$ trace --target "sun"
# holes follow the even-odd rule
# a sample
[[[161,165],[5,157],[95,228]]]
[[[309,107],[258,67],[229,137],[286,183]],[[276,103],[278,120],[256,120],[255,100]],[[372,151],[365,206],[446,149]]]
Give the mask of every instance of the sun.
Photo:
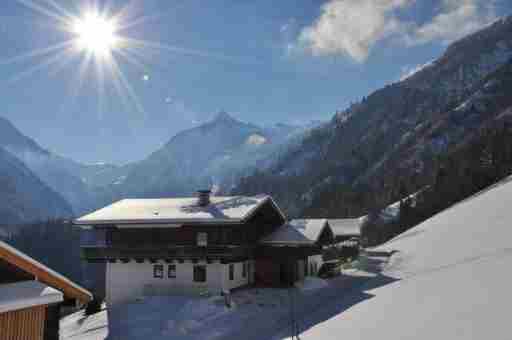
[[[108,56],[115,49],[119,42],[119,38],[115,35],[118,28],[115,20],[107,18],[95,12],[88,12],[83,17],[75,19],[73,25],[73,33],[77,35],[76,44],[79,49],[84,50],[100,57]]]

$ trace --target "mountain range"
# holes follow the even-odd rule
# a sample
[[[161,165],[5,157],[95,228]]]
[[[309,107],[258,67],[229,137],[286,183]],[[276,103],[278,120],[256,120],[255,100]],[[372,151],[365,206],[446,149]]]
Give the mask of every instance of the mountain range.
[[[298,145],[291,149],[271,168],[244,178],[234,192],[254,193],[263,191],[273,195],[291,215],[301,214],[308,207],[321,200],[324,193],[334,186],[341,186],[368,190],[394,178],[421,173],[437,157],[470,140],[479,129],[508,118],[512,107],[510,67],[512,58],[512,16],[497,21],[491,25],[450,45],[441,57],[429,63],[407,78],[379,89],[347,109],[336,114],[329,123],[315,129]],[[413,190],[421,189],[420,182]]]
[[[72,211],[71,207],[61,195],[54,191],[44,183],[22,162],[8,152],[0,148],[0,178],[1,196],[0,215],[2,219],[2,224],[6,227],[13,224],[28,222],[41,219],[48,219],[60,217],[68,217],[72,216]],[[2,229],[0,234],[5,234],[7,229]]]
[[[94,173],[109,170],[108,165],[84,165],[67,158],[58,155],[49,151],[40,145],[35,141],[21,132],[9,121],[0,117],[0,148],[8,152],[13,155],[26,165],[41,181],[55,192],[61,195],[70,205],[74,214],[79,214],[97,207],[96,196],[93,190],[93,186],[87,183],[87,179],[94,178]]]
[[[156,197],[163,196],[167,197],[189,195],[202,188],[213,188],[217,191],[226,191],[237,182],[240,177],[250,173],[256,168],[264,168],[269,167],[282,150],[301,138],[303,132],[307,130],[308,126],[294,126],[283,124],[279,124],[269,127],[262,127],[252,124],[239,121],[225,112],[220,112],[210,121],[200,126],[183,131],[174,136],[162,147],[141,161],[131,164],[130,169],[111,186],[112,192],[119,196]]]
[[[309,207],[317,205],[326,197],[325,192],[336,186],[355,188],[374,188],[390,178],[424,173],[434,159],[470,141],[479,130],[512,117],[512,98],[509,90],[512,86],[512,16],[500,20],[450,45],[441,57],[425,65],[406,78],[377,90],[345,110],[337,112],[330,121],[303,126],[282,124],[266,127],[239,121],[223,111],[204,124],[178,133],[160,148],[142,160],[122,166],[101,163],[85,164],[52,153],[19,131],[9,121],[0,118],[0,145],[4,183],[30,183],[22,190],[12,186],[0,194],[4,198],[21,204],[3,207],[8,221],[22,221],[32,213],[35,219],[58,215],[79,215],[124,197],[148,197],[192,195],[198,189],[210,187],[218,193],[232,193],[255,194],[263,192],[273,195],[291,216],[300,215]],[[410,190],[419,190],[422,184],[420,178],[416,187]],[[43,203],[33,197],[47,197]]]
[[[198,189],[214,186],[218,191],[222,188],[226,190],[235,184],[240,177],[251,172],[256,167],[268,167],[272,162],[274,156],[292,142],[297,141],[308,126],[296,126],[281,124],[268,127],[262,127],[239,121],[222,111],[210,121],[204,124],[177,134],[162,147],[143,160],[121,166],[105,163],[83,164],[56,154],[46,149],[20,131],[8,120],[0,118],[0,147],[10,162],[3,161],[5,167],[15,159],[18,167],[22,167],[62,201],[61,213],[55,213],[56,209],[48,209],[48,215],[34,213],[34,220],[57,216],[66,217],[79,215],[125,197],[149,197],[191,195]],[[11,218],[9,213],[8,221],[19,222],[28,222],[24,219]],[[10,177],[20,179],[22,175],[17,175],[11,170]],[[39,195],[35,191],[33,196]]]

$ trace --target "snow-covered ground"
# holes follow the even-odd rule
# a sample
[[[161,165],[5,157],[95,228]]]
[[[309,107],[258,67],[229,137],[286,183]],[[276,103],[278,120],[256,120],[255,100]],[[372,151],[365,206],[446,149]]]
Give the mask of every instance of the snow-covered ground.
[[[510,205],[512,194],[512,181],[510,177],[501,183],[459,203],[372,251],[378,253],[396,251],[380,273],[349,293],[332,300],[322,308],[310,314],[300,325],[300,339],[465,339],[510,339],[510,301],[509,290],[512,285],[512,211]],[[291,337],[288,330],[276,334],[275,339]]]
[[[60,339],[83,340],[102,340],[106,338],[108,334],[108,324],[107,311],[103,310],[96,314],[89,316],[85,316],[83,310],[62,318],[60,325]]]
[[[106,311],[85,318],[82,312],[73,314],[61,320],[61,339],[72,340],[102,340],[106,338],[127,340],[136,339],[245,339],[258,339],[260,334],[264,333],[270,336],[290,322],[290,303],[298,311],[305,310],[318,303],[317,298],[320,293],[329,292],[336,295],[339,283],[335,280],[330,282],[317,278],[308,278],[294,289],[251,288],[238,290],[232,294],[232,307],[228,308],[223,297],[219,296],[200,298],[174,296],[162,297],[148,297],[139,302],[125,305],[110,312],[110,335]]]
[[[324,288],[328,287],[328,285],[327,281],[320,278],[314,277],[307,277],[302,281],[300,281],[295,284],[296,287],[302,291],[310,291]]]
[[[327,281],[309,279],[291,290],[254,288],[239,290],[233,294],[233,308],[226,308],[222,297],[197,299],[174,297],[154,297],[112,312],[112,336],[108,339],[272,339],[285,339],[291,336],[291,315],[295,316],[301,339],[453,339],[506,339],[509,335],[509,289],[512,284],[512,210],[510,204],[512,193],[512,180],[509,179],[448,209],[383,245],[367,252],[354,266],[359,269],[344,270],[343,276]],[[67,317],[61,321],[62,340],[101,340],[107,335],[107,314],[103,311],[85,319],[80,312]]]

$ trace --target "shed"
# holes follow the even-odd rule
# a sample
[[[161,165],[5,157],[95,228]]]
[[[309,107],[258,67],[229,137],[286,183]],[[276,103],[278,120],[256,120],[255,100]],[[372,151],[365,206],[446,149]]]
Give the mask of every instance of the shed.
[[[59,340],[59,328],[60,308],[62,303],[81,305],[92,300],[92,294],[77,284],[65,277],[4,242],[0,242],[0,328],[2,332],[2,339],[30,339]]]

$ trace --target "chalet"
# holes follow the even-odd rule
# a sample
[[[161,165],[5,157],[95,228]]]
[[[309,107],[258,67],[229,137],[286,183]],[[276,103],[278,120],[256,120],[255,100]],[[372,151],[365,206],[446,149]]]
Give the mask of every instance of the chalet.
[[[339,243],[354,240],[359,242],[361,235],[361,228],[366,220],[366,216],[356,218],[334,219],[329,219],[328,222],[333,232],[336,243]]]
[[[63,276],[5,243],[0,241],[0,339],[59,340],[59,328],[60,310],[62,306],[75,306],[84,304],[93,299],[91,293]]]
[[[74,224],[84,228],[91,228],[96,234],[96,244],[82,247],[82,255],[85,261],[106,263],[106,299],[108,304],[115,304],[129,301],[142,296],[180,293],[221,292],[247,285],[287,286],[307,275],[314,275],[320,266],[322,245],[332,243],[332,232],[325,220],[303,220],[289,221],[270,196],[261,195],[252,197],[237,196],[233,197],[210,197],[210,191],[200,191],[197,198],[142,199],[125,199],[76,220]]]

